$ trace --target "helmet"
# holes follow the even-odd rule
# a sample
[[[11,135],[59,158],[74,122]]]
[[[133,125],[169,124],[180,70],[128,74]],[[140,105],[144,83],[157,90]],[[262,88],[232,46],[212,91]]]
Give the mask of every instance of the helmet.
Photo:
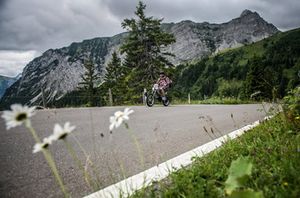
[[[161,74],[165,75],[165,72],[161,70],[159,73],[161,76]]]

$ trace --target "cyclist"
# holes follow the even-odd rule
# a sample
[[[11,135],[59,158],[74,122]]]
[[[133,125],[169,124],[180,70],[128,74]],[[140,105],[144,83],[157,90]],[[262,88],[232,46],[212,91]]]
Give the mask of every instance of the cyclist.
[[[158,79],[156,84],[158,84],[159,92],[162,97],[162,100],[166,100],[166,98],[165,94],[168,89],[168,87],[169,89],[172,82],[172,80],[167,77],[163,71],[161,71],[160,74],[159,79]]]

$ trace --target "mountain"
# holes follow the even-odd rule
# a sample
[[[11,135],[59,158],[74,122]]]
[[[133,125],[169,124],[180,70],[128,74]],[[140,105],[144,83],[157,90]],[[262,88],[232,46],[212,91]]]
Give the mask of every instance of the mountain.
[[[48,104],[58,100],[68,93],[76,89],[78,84],[81,80],[81,76],[84,72],[83,61],[89,57],[93,60],[100,75],[104,75],[106,65],[110,59],[113,51],[119,48],[127,34],[122,33],[112,37],[95,38],[78,43],[72,43],[70,46],[59,49],[50,49],[29,63],[23,70],[22,77],[12,86],[7,91],[1,101],[3,107],[11,103],[41,104],[42,102],[42,89],[47,103]],[[238,47],[247,44],[258,41],[279,32],[277,28],[260,17],[258,13],[247,10],[244,10],[240,16],[226,23],[219,24],[201,23],[197,23],[190,21],[184,21],[177,23],[168,23],[162,24],[162,29],[168,32],[173,33],[177,42],[165,49],[175,54],[176,57],[170,60],[176,65],[187,61],[198,60],[204,57],[218,52],[228,48]]]
[[[167,48],[177,56],[173,59],[173,63],[178,64],[183,62],[201,58],[212,54],[213,53],[217,53],[225,49],[230,48],[239,47],[243,45],[252,43],[268,37],[278,32],[278,29],[273,25],[267,22],[262,18],[261,18],[257,12],[253,12],[249,10],[244,10],[240,16],[226,23],[220,24],[211,24],[206,22],[202,23],[197,23],[190,21],[183,21],[179,23],[163,24],[163,29],[174,34],[176,38],[176,43]]]
[[[8,87],[9,88],[19,77],[20,76],[14,77],[9,77],[0,75],[0,98],[2,97]]]
[[[0,104],[14,103],[41,104],[42,100],[42,89],[46,100],[47,104],[59,99],[67,93],[76,89],[78,84],[81,80],[81,76],[84,72],[83,62],[89,57],[93,60],[99,73],[103,74],[105,70],[104,64],[110,59],[110,52],[118,47],[126,34],[120,34],[110,38],[107,37],[91,39],[78,43],[72,43],[70,46],[59,49],[50,49],[45,52],[39,57],[36,58],[27,65],[24,69],[21,78],[8,89],[0,102]]]
[[[267,99],[271,100],[275,98],[283,98],[292,89],[300,85],[300,28],[289,31],[278,33],[258,42],[237,48],[227,50],[192,64],[184,64],[177,66],[176,74],[173,78],[175,83],[173,90],[173,97],[179,98],[186,97],[189,92],[192,98],[197,100],[212,96],[223,97],[231,97],[248,99],[252,97],[259,99]]]

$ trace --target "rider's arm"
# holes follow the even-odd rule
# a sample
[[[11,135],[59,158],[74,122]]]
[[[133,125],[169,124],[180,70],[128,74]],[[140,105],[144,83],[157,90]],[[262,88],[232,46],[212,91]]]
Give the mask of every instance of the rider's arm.
[[[156,83],[157,84],[159,84],[160,78],[159,78]]]
[[[168,77],[166,77],[166,81],[168,85],[172,83],[172,79],[171,81]]]

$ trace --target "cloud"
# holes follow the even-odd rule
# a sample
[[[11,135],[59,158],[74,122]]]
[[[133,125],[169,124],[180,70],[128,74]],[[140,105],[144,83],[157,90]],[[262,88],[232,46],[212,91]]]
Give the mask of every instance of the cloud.
[[[260,8],[261,13],[262,11],[262,16],[265,16],[265,19],[270,21],[276,26],[280,29],[285,30],[296,28],[300,28],[300,1],[296,0],[284,0],[286,1],[278,0],[262,0],[263,3],[264,1],[264,6]]]
[[[74,41],[80,41],[87,38],[110,35],[121,32],[120,21],[109,12],[104,4],[101,4],[101,1],[97,0],[50,0],[46,1],[34,0],[11,0],[5,4],[0,15],[0,33],[1,37],[0,44],[0,49],[5,50],[34,50],[43,51],[49,48],[56,48],[68,45]]]
[[[207,21],[209,22],[220,23],[229,21],[230,19],[238,17],[244,9],[249,9],[257,12],[266,20],[281,29],[292,29],[300,26],[300,0],[288,0],[284,1],[280,0],[213,0],[215,1],[207,0],[143,0],[147,5],[147,12],[150,15],[156,16],[164,18],[166,22],[176,22],[187,19],[199,22]],[[111,12],[121,20],[125,17],[132,16],[137,1],[127,0],[104,0],[104,1]]]
[[[44,51],[49,48],[57,48],[68,45],[72,42],[95,37],[104,36],[110,36],[124,31],[121,27],[121,23],[124,18],[133,17],[133,13],[137,4],[138,0],[42,0],[0,0],[0,50],[36,50],[40,52]],[[278,0],[179,0],[145,0],[147,7],[146,13],[158,17],[163,17],[165,22],[176,22],[187,19],[199,22],[205,21],[219,23],[226,22],[231,19],[239,16],[242,11],[247,8],[258,12],[261,16],[281,29],[290,29],[300,26],[300,0],[288,0],[284,1]]]
[[[25,65],[39,55],[40,55],[38,52],[34,51],[10,51],[0,50],[0,74],[3,75],[7,76],[14,77],[20,73],[21,73]]]
[[[103,36],[111,36],[124,31],[121,27],[121,23],[124,18],[129,18],[133,17],[138,0],[32,0],[0,0],[0,50],[12,50],[12,53],[20,54],[20,51],[36,51],[40,53],[50,48],[58,48],[69,45],[73,42],[80,41],[91,38]],[[285,30],[300,27],[300,0],[213,0],[144,0],[147,6],[146,14],[160,18],[164,18],[164,22],[178,22],[182,20],[192,20],[198,22],[206,21],[216,23],[223,23],[239,16],[244,9],[249,9],[257,12],[267,21],[272,23],[280,29]],[[20,61],[17,61],[14,65],[19,68]],[[3,63],[6,59],[2,56],[0,60]],[[8,73],[13,74],[10,67]],[[22,64],[29,59],[25,58]]]

